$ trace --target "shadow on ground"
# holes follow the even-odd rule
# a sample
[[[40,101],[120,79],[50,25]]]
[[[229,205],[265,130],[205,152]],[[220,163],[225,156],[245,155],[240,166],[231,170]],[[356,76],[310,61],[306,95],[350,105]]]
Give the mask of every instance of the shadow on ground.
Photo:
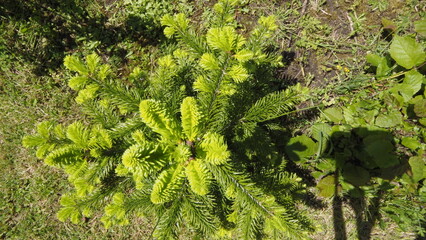
[[[33,0],[29,1],[21,0],[3,0],[0,9],[0,18],[4,22],[0,23],[1,37],[6,40],[0,43],[0,49],[10,55],[31,64],[35,67],[34,72],[38,75],[44,75],[50,70],[60,67],[66,54],[75,50],[80,42],[97,42],[97,49],[107,50],[110,54],[124,60],[127,53],[125,49],[117,47],[118,43],[127,40],[141,44],[156,44],[161,38],[162,31],[145,31],[148,27],[152,30],[161,28],[153,23],[139,17],[130,15],[124,19],[125,24],[118,26],[108,23],[109,17],[108,11],[101,6],[97,5],[97,11],[90,10],[90,1],[69,0],[65,1],[55,0]]]

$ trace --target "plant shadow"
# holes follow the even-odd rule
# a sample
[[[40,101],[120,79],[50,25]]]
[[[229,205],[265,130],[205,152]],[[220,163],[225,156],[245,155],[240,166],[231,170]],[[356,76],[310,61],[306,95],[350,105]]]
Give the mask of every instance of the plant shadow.
[[[122,25],[114,25],[109,22],[110,13],[101,6],[89,6],[91,1],[85,2],[77,0],[69,0],[65,1],[55,0],[46,1],[42,0],[27,1],[3,0],[0,9],[0,18],[9,20],[0,25],[4,33],[0,35],[5,39],[3,51],[10,55],[34,66],[34,73],[40,76],[58,68],[63,65],[63,59],[67,53],[73,51],[85,41],[92,50],[98,49],[122,61],[126,61],[127,50],[117,46],[122,42],[129,41],[140,44],[156,44],[164,38],[153,33],[161,33],[161,29],[156,29],[152,31],[147,31],[147,24],[152,28],[160,28],[153,23],[134,16],[127,16]],[[99,8],[95,11],[90,9],[94,7]]]
[[[409,167],[407,159],[396,158],[397,154],[394,145],[393,136],[389,131],[379,130],[372,130],[360,127],[341,131],[334,132],[328,139],[328,144],[331,149],[326,157],[333,159],[335,166],[333,173],[334,179],[334,185],[329,187],[334,189],[333,208],[333,219],[335,234],[335,239],[348,239],[343,210],[343,202],[348,200],[349,206],[353,209],[355,216],[357,237],[361,240],[367,240],[371,239],[371,235],[374,228],[380,219],[380,207],[382,204],[387,190],[391,188],[387,181],[381,181],[382,183],[374,185],[373,181],[376,179],[381,179],[390,181],[400,176],[407,171]],[[367,194],[363,189],[367,186],[373,187],[374,193]],[[349,182],[351,189],[346,189],[345,193],[342,192],[343,185],[348,185]]]

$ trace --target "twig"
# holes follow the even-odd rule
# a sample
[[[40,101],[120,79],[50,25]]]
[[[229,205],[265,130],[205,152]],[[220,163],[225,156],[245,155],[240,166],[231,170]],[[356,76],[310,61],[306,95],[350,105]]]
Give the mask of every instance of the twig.
[[[306,10],[308,4],[308,0],[304,0],[302,7],[301,16],[303,16]]]
[[[351,18],[348,13],[349,12],[346,12],[346,16],[349,22],[349,24],[351,32],[354,32],[353,23]]]

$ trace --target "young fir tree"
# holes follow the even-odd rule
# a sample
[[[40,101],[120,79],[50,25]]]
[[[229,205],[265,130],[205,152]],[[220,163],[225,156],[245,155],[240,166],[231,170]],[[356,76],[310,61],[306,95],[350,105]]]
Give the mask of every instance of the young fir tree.
[[[299,86],[279,90],[271,83],[273,68],[281,64],[280,54],[264,52],[277,28],[274,16],[259,18],[258,25],[246,37],[235,30],[234,9],[237,1],[221,0],[214,6],[217,16],[205,34],[198,34],[184,15],[164,16],[162,20],[165,36],[178,40],[179,46],[174,52],[159,59],[153,72],[144,75],[137,67],[126,81],[133,83],[131,88],[113,76],[108,65],[102,64],[100,58],[94,54],[87,56],[84,62],[73,56],[67,56],[64,61],[67,68],[77,74],[69,80],[69,86],[79,93],[75,100],[83,107],[91,122],[88,126],[78,121],[66,127],[48,122],[39,123],[37,134],[24,137],[23,144],[28,147],[37,147],[37,157],[43,158],[46,164],[64,169],[75,190],[62,196],[61,201],[62,208],[56,216],[63,221],[69,219],[74,223],[79,223],[83,216],[90,217],[94,211],[104,208],[102,221],[106,227],[128,224],[131,217],[140,215],[149,216],[156,221],[153,236],[157,239],[177,238],[184,225],[203,238],[232,238],[245,239],[268,238],[278,239],[289,238],[303,238],[305,232],[311,228],[310,222],[296,209],[292,192],[304,190],[297,177],[285,171],[285,160],[271,129],[283,129],[279,121],[272,121],[286,114],[304,97],[304,89]]]

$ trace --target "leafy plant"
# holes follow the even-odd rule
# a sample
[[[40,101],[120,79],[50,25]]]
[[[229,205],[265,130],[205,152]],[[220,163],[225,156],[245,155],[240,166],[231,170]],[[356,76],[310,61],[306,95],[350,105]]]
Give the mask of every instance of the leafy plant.
[[[104,208],[103,222],[105,227],[128,224],[133,215],[148,215],[157,221],[153,234],[158,239],[177,238],[185,223],[199,236],[251,239],[264,237],[283,238],[301,238],[311,227],[310,223],[296,208],[292,193],[304,191],[300,179],[284,170],[286,162],[276,147],[276,140],[266,127],[276,119],[289,113],[299,101],[303,100],[306,90],[298,85],[284,89],[276,89],[271,82],[272,70],[281,64],[279,54],[265,52],[267,42],[277,28],[274,16],[261,17],[256,28],[245,37],[234,29],[234,19],[228,16],[238,1],[223,0],[216,3],[217,18],[206,34],[197,33],[183,14],[164,16],[161,21],[166,37],[178,39],[179,47],[172,52],[159,58],[153,72],[145,72],[138,68],[134,69],[127,79],[117,80],[107,64],[102,64],[97,54],[88,55],[84,61],[74,56],[67,56],[64,61],[65,66],[77,74],[68,81],[69,86],[78,92],[76,99],[89,117],[89,124],[75,122],[67,126],[47,122],[39,123],[36,135],[23,138],[23,144],[28,147],[37,147],[37,156],[44,159],[46,164],[63,169],[75,189],[61,197],[62,208],[58,213],[58,218],[63,221],[69,219],[74,223],[80,223],[83,217],[91,217],[95,211]]]
[[[301,35],[300,39],[297,40],[295,44],[299,47],[316,50],[320,49],[321,47],[330,46],[324,43],[324,39],[321,35],[327,36],[332,32],[329,26],[324,24],[319,20],[311,16],[304,16],[301,20],[303,26],[304,26],[300,33]]]
[[[314,164],[313,175],[318,181],[319,194],[324,197],[331,197],[336,195],[347,194],[352,197],[376,197],[379,192],[387,194],[381,211],[389,216],[405,229],[409,226],[420,234],[425,234],[422,225],[425,213],[421,206],[424,204],[425,166],[426,152],[425,107],[425,87],[426,79],[422,69],[426,59],[426,54],[423,46],[410,36],[394,36],[389,48],[389,55],[381,56],[373,54],[367,55],[367,60],[374,68],[376,84],[360,92],[357,98],[341,97],[341,101],[345,102],[344,106],[338,105],[321,110],[321,118],[311,128],[309,137],[304,135],[291,138],[287,147],[287,153],[290,158],[301,160],[301,164]],[[410,202],[401,207],[401,199],[405,199]],[[414,211],[406,212],[405,208],[410,208]],[[384,81],[386,88],[377,88],[382,86]]]
[[[389,1],[385,0],[386,1],[369,0],[368,3],[371,7],[374,12],[374,10],[385,11],[387,8],[388,10],[389,5]]]

